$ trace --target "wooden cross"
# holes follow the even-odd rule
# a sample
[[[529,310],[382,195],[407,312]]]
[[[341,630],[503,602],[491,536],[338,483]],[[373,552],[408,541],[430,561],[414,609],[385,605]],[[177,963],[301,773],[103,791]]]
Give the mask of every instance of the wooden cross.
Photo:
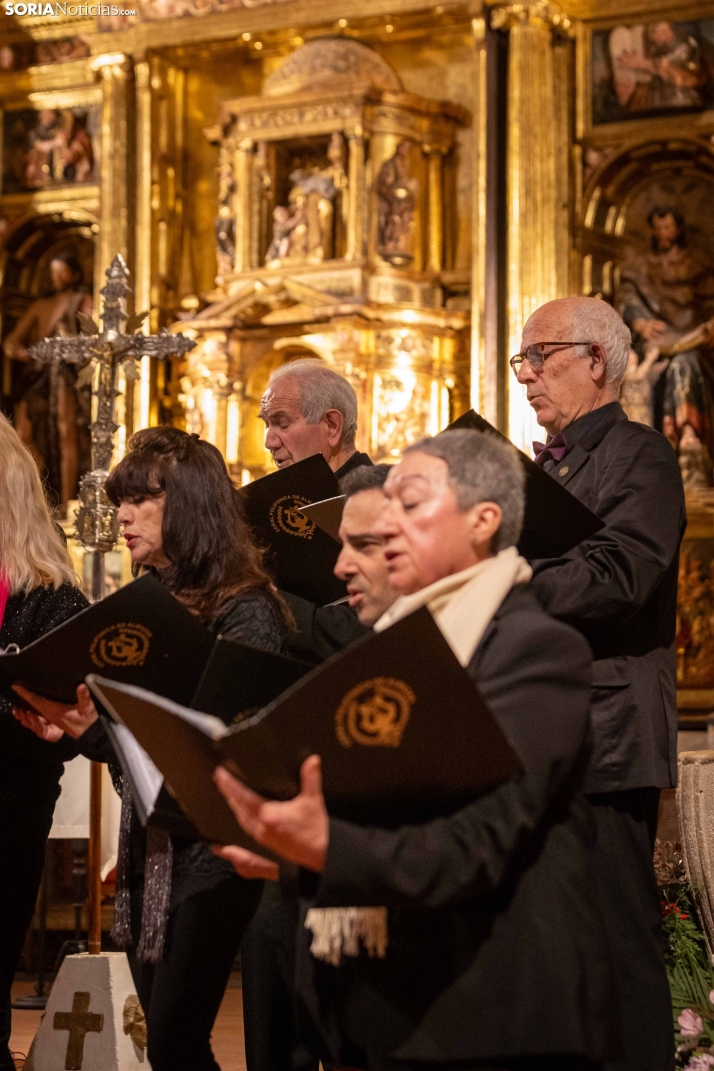
[[[69,1034],[65,1064],[65,1071],[81,1071],[83,1060],[85,1035],[90,1032],[101,1032],[104,1024],[104,1015],[99,1013],[89,1013],[90,998],[90,992],[76,991],[73,996],[72,1012],[55,1012],[53,1026],[54,1030],[68,1030]]]

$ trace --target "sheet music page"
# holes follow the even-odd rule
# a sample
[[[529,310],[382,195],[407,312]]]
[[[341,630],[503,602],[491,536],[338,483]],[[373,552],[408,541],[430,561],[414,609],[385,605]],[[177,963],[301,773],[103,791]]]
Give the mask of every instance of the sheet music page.
[[[135,787],[140,796],[147,814],[151,814],[153,810],[163,783],[163,776],[129,730],[123,724],[115,723],[111,729],[116,735],[127,763],[130,768]]]

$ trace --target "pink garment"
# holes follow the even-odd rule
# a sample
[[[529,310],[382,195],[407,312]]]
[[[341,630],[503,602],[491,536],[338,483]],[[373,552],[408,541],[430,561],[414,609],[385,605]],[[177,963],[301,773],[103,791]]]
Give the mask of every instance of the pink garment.
[[[9,584],[4,576],[0,572],[0,629],[2,626],[6,607],[10,592]]]

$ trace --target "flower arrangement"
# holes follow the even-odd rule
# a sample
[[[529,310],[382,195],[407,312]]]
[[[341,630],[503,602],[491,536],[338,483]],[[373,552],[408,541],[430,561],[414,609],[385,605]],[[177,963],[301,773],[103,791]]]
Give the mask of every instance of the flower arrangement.
[[[666,965],[672,1000],[674,1030],[677,1050],[676,1065],[691,1071],[714,1071],[714,968],[706,946],[706,939],[697,919],[694,890],[687,881],[678,845],[657,843],[655,855],[655,867],[658,877],[662,899],[662,927]]]

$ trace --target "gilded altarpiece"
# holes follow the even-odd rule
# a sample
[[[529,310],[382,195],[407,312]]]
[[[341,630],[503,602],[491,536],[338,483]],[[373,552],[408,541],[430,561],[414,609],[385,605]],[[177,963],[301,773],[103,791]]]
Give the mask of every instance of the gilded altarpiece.
[[[220,121],[204,133],[219,149],[219,196],[215,223],[218,287],[208,308],[180,323],[181,330],[194,334],[200,344],[188,359],[180,385],[187,426],[216,442],[241,481],[263,474],[269,464],[257,407],[270,371],[285,360],[306,355],[318,357],[350,378],[360,398],[359,447],[376,459],[396,458],[405,445],[441,428],[468,406],[468,313],[446,308],[442,281],[447,213],[444,202],[444,166],[453,150],[455,129],[469,120],[461,108],[405,93],[395,72],[372,48],[344,38],[319,38],[296,50],[266,79],[262,94],[224,101]]]

